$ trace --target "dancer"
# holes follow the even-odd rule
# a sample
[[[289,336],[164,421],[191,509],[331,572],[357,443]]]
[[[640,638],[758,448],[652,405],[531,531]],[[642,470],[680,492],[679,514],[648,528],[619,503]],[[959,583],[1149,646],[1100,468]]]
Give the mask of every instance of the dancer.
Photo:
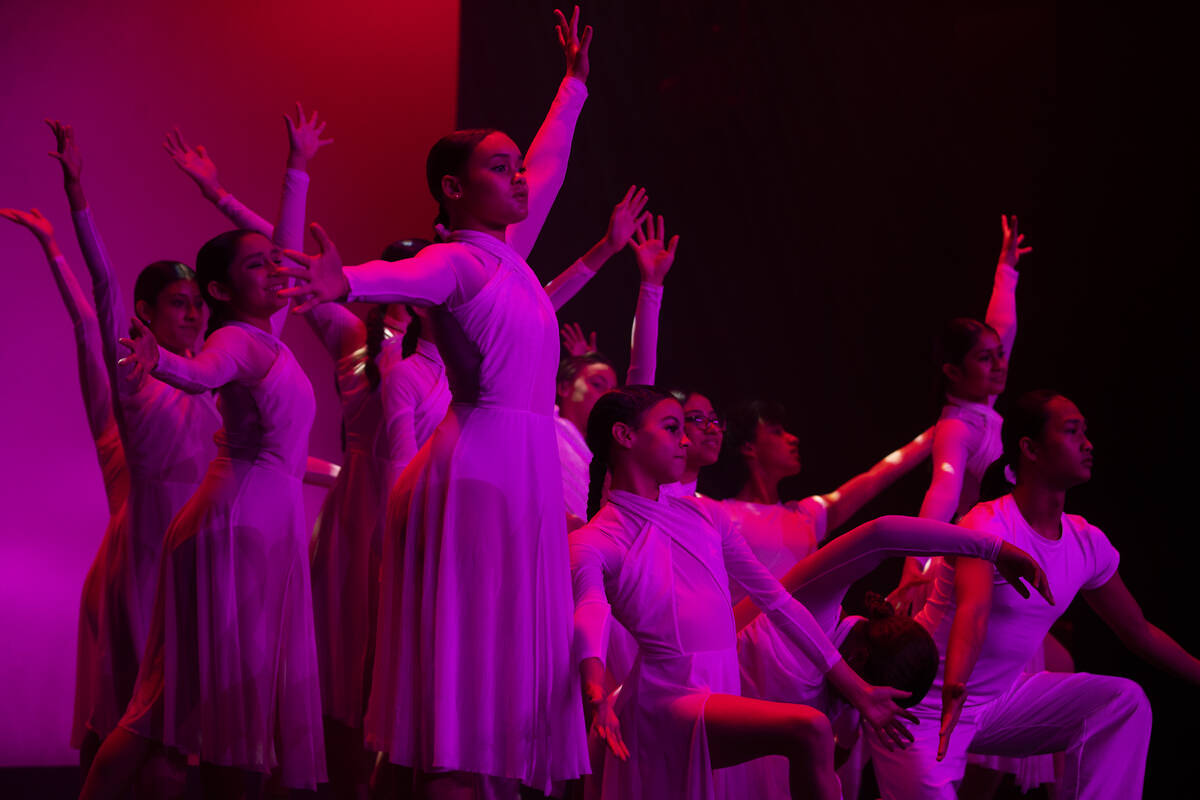
[[[556,419],[559,454],[563,470],[564,494],[569,531],[586,521],[588,471],[591,455],[584,440],[588,415],[598,398],[618,385],[613,364],[596,350],[594,332],[589,345],[579,330],[568,325],[563,327],[563,339],[569,355],[560,362],[556,387]],[[653,384],[656,372],[657,336],[664,280],[673,263],[679,236],[666,240],[663,217],[640,213],[646,201],[641,190],[635,195],[633,186],[613,212],[607,235],[592,251],[616,252],[627,244],[634,250],[641,279],[631,335],[631,358],[625,384]],[[590,266],[597,262],[585,256],[580,262]]]
[[[375,614],[372,602],[377,581],[379,544],[388,487],[387,448],[383,437],[380,356],[387,327],[381,319],[372,328],[377,341],[369,342],[368,327],[357,315],[341,304],[321,304],[305,314],[306,321],[335,362],[335,383],[342,408],[343,465],[322,504],[311,543],[313,604],[326,748],[332,789],[342,798],[365,795],[373,759],[362,748],[362,716],[365,708]],[[273,237],[275,228],[221,187],[216,166],[203,147],[191,147],[177,129],[167,135],[164,148],[180,168],[236,226]],[[298,102],[294,118],[284,115],[290,143],[289,169],[304,168],[318,150],[333,140],[321,138],[326,126],[315,111],[308,117]],[[371,553],[375,553],[375,570],[371,570]]]
[[[1012,407],[1003,427],[1003,453],[1017,480],[1012,494],[978,505],[959,522],[965,527],[998,535],[1030,553],[1043,566],[1059,601],[1057,606],[1015,596],[1012,590],[994,579],[992,565],[969,558],[935,563],[934,592],[916,619],[932,633],[944,657],[931,693],[913,711],[921,720],[913,748],[901,755],[873,746],[876,770],[885,798],[954,798],[954,783],[963,776],[966,751],[1013,756],[1066,751],[1065,771],[1057,792],[1059,797],[1140,797],[1151,724],[1150,706],[1139,685],[1127,679],[1082,673],[1023,672],[1023,666],[1040,646],[1051,625],[1079,592],[1124,644],[1146,660],[1194,684],[1200,684],[1200,661],[1146,619],[1118,573],[1119,555],[1103,533],[1080,516],[1064,513],[1067,490],[1091,479],[1093,452],[1083,415],[1071,400],[1051,391],[1037,391],[1024,394]]]
[[[136,338],[121,341],[132,353],[123,360],[138,378],[149,373],[191,394],[218,390],[225,425],[218,434],[219,451],[198,490],[172,522],[165,539],[152,628],[133,699],[118,729],[103,744],[81,797],[117,797],[155,742],[200,759],[209,796],[239,797],[245,784],[242,772],[277,773],[282,786],[312,789],[325,775],[306,534],[300,484],[315,405],[311,384],[286,346],[271,332],[273,316],[287,303],[277,293],[286,283],[280,272],[281,252],[268,238],[254,231],[234,230],[211,239],[197,255],[197,273],[215,329],[195,359],[181,358],[160,347],[148,327],[134,319]]]
[[[570,664],[571,604],[561,483],[545,479],[559,472],[552,416],[553,376],[557,361],[557,323],[550,299],[525,262],[558,189],[574,126],[585,96],[591,28],[578,35],[578,10],[569,21],[555,12],[568,71],[551,110],[529,150],[526,170],[517,146],[498,130],[459,131],[435,143],[427,161],[428,182],[452,241],[429,246],[401,266],[379,261],[343,269],[337,251],[319,226],[313,225],[321,256],[294,255],[304,266],[284,270],[306,282],[284,293],[302,299],[301,313],[321,302],[345,298],[437,306],[437,337],[455,398],[448,415],[403,474],[389,502],[389,533],[385,536],[376,657],[365,726],[367,742],[394,764],[416,768],[423,792],[430,796],[516,795],[521,784],[548,793],[553,781],[574,779],[587,770],[582,711]]]
[[[728,587],[730,577],[745,587],[792,642],[864,716],[873,728],[902,747],[909,735],[897,718],[905,715],[894,702],[908,693],[867,684],[846,664],[807,610],[794,600],[754,557],[721,508],[694,499],[661,495],[659,486],[678,480],[685,462],[687,442],[682,430],[682,407],[672,396],[653,387],[636,386],[612,391],[598,401],[589,420],[588,441],[594,454],[589,505],[598,504],[605,473],[612,472],[610,500],[587,525],[571,534],[571,556],[576,602],[576,645],[585,696],[593,714],[592,729],[608,743],[601,797],[720,797],[733,788],[718,769],[769,754],[787,755],[791,766],[790,785],[794,796],[838,797],[829,720],[811,708],[740,698],[734,621]],[[614,704],[606,702],[603,659],[605,631],[614,617],[630,630],[639,644],[639,659]]]
[[[115,727],[131,696],[141,653],[135,650],[129,606],[133,600],[125,594],[133,583],[122,572],[130,566],[126,554],[130,545],[126,503],[129,491],[129,474],[116,422],[98,317],[58,246],[51,223],[37,210],[0,209],[0,215],[30,230],[42,246],[56,284],[73,325],[80,384],[84,405],[102,476],[110,516],[101,542],[83,585],[77,634],[75,701],[70,746],[80,750],[81,771],[85,777],[102,739]]]
[[[701,489],[718,499],[736,521],[749,546],[775,577],[781,577],[798,561],[813,553],[826,536],[853,516],[863,506],[922,461],[930,454],[930,431],[926,431],[870,468],[828,493],[781,504],[777,485],[785,478],[798,474],[801,467],[797,438],[784,427],[784,410],[780,405],[757,401],[740,406],[728,419],[720,446],[720,457],[710,470],[700,472]],[[709,416],[705,430],[722,427]],[[701,422],[697,415],[694,424]]]
[[[1053,597],[1044,573],[1028,554],[994,534],[972,531],[931,521],[889,516],[870,521],[844,534],[797,563],[780,582],[811,614],[853,669],[870,683],[892,686],[912,693],[898,704],[907,708],[923,699],[935,676],[939,655],[930,635],[911,618],[894,615],[890,605],[876,595],[868,595],[869,618],[843,615],[841,605],[849,588],[891,557],[963,555],[994,562],[998,573],[1025,597],[1029,592],[1020,582],[1023,578],[1052,604]],[[769,616],[761,614],[750,598],[734,607],[738,629],[738,657],[743,695],[766,700],[807,704],[827,714],[833,722],[839,747],[848,750],[857,745],[858,717],[852,712],[839,719],[842,711],[851,711],[827,684],[818,670],[775,626]],[[786,764],[777,758],[754,762],[749,797],[788,797]],[[845,791],[848,776],[839,769]],[[857,792],[845,792],[846,797],[857,797]]]
[[[1024,236],[1019,233],[1017,216],[1002,216],[1003,241],[984,322],[969,318],[955,318],[947,324],[941,343],[942,372],[946,401],[933,433],[933,478],[919,510],[922,517],[951,523],[978,502],[980,482],[986,470],[1001,454],[1000,432],[1002,419],[994,409],[996,398],[1003,392],[1017,328],[1015,291],[1019,275],[1017,269],[1020,258],[1033,250],[1023,246]],[[930,591],[929,576],[923,574],[928,563],[909,558],[905,565],[900,588],[889,597],[903,613],[917,613]]]

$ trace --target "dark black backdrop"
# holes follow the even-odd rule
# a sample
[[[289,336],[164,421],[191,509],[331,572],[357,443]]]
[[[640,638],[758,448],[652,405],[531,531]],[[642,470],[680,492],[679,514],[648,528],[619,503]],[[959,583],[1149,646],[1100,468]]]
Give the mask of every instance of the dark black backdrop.
[[[786,491],[793,496],[829,490],[933,422],[938,409],[932,343],[946,318],[984,312],[1000,240],[1000,212],[1017,213],[1035,253],[1021,264],[1020,323],[1008,392],[1050,385],[1073,397],[1088,416],[1098,458],[1093,482],[1071,493],[1069,508],[1103,527],[1123,555],[1121,574],[1150,616],[1193,652],[1200,652],[1192,591],[1195,527],[1183,512],[1194,491],[1193,385],[1196,369],[1191,284],[1194,106],[1184,22],[1142,10],[1061,7],[1051,3],[993,3],[979,10],[952,4],[816,4],[639,0],[597,3],[583,12],[596,29],[589,99],[579,124],[568,178],[530,263],[547,280],[602,235],[610,209],[631,182],[648,186],[652,206],[683,239],[667,288],[661,323],[659,381],[699,387],[720,403],[753,396],[783,400],[802,444],[806,470]],[[462,1],[459,126],[499,126],[527,146],[563,71],[548,2]],[[1079,602],[1069,613],[1078,668],[1130,676],[1147,688],[1156,716],[1145,796],[1161,797],[1190,778],[1200,691],[1141,664]],[[623,253],[559,314],[599,332],[601,348],[623,363],[638,280],[632,256]],[[930,473],[926,466],[869,506],[864,515],[916,512]]]

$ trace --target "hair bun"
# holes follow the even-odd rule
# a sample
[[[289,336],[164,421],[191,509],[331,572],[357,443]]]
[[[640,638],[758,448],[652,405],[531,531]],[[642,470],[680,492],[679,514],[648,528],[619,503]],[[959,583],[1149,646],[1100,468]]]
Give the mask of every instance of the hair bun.
[[[885,619],[895,615],[895,610],[891,604],[884,597],[877,593],[872,591],[866,592],[864,601],[868,619],[872,621],[880,619]]]

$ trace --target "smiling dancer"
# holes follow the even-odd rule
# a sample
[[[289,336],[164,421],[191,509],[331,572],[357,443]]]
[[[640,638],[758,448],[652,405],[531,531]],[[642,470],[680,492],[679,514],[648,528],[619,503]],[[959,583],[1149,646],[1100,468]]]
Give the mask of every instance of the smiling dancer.
[[[1151,725],[1150,707],[1139,685],[1127,679],[1082,673],[1026,672],[1022,670],[1061,613],[1079,593],[1127,646],[1148,661],[1194,684],[1200,684],[1200,662],[1145,618],[1118,574],[1119,555],[1105,535],[1082,517],[1064,513],[1067,490],[1091,479],[1093,450],[1081,412],[1070,400],[1049,390],[1025,393],[1014,405],[1003,425],[1003,454],[1017,477],[1012,494],[974,507],[960,525],[999,536],[1029,552],[1042,565],[1058,599],[1057,606],[1019,596],[995,576],[992,565],[971,558],[935,562],[934,592],[916,619],[932,633],[944,657],[931,693],[913,711],[921,720],[913,747],[901,754],[873,746],[877,777],[885,799],[955,798],[955,783],[963,776],[967,751],[1010,756],[1066,751],[1065,770],[1057,795],[1068,800],[1084,797],[1140,798]]]
[[[389,533],[385,536],[376,657],[365,726],[367,742],[394,764],[416,768],[422,793],[439,797],[516,796],[522,784],[547,793],[554,781],[574,779],[587,770],[585,729],[571,661],[571,601],[561,481],[545,479],[559,473],[552,414],[553,384],[558,358],[558,327],[551,300],[525,262],[557,192],[586,89],[590,27],[579,36],[577,9],[570,21],[555,12],[568,73],[526,159],[508,136],[493,130],[458,131],[438,141],[427,158],[427,181],[450,233],[449,243],[431,245],[401,265],[378,262],[343,269],[335,247],[319,226],[314,226],[321,257],[295,256],[307,266],[286,271],[307,283],[286,292],[305,300],[298,310],[341,298],[437,306],[438,340],[455,398],[448,415],[403,474],[389,502]]]
[[[80,385],[89,428],[94,442],[110,516],[101,543],[83,584],[77,633],[76,680],[71,746],[80,750],[81,770],[85,777],[102,739],[115,727],[131,696],[141,654],[135,650],[128,591],[133,584],[123,572],[131,565],[125,555],[130,545],[127,518],[129,475],[116,422],[98,317],[56,242],[52,225],[38,210],[0,209],[0,215],[30,230],[42,246],[56,284],[73,325]]]
[[[281,786],[312,789],[325,775],[307,547],[300,483],[315,406],[311,385],[288,348],[271,332],[272,318],[287,303],[277,294],[283,285],[280,249],[259,232],[236,229],[209,240],[197,255],[197,271],[215,329],[195,359],[183,359],[159,347],[150,330],[135,320],[136,339],[121,342],[134,352],[124,360],[139,375],[149,372],[189,393],[219,392],[224,426],[217,436],[219,451],[198,491],[175,518],[165,537],[153,624],[134,696],[120,726],[102,746],[81,797],[117,797],[155,742],[200,759],[208,796],[237,797],[244,788],[243,772],[276,773]]]
[[[794,600],[756,559],[721,508],[690,497],[661,495],[660,485],[678,480],[687,460],[682,407],[670,394],[650,387],[637,386],[611,391],[598,401],[589,419],[588,442],[594,454],[589,505],[598,505],[605,474],[611,470],[610,502],[570,537],[575,598],[576,653],[594,731],[609,744],[600,792],[602,798],[715,797],[736,796],[739,773],[721,773],[720,769],[772,753],[789,757],[792,795],[831,798],[841,795],[833,768],[833,744],[828,719],[809,707],[761,701],[740,697],[734,617],[729,596],[730,578],[743,586],[789,640],[860,711],[877,732],[902,745],[909,735],[896,717],[905,715],[894,703],[908,693],[869,685],[850,669],[807,610]],[[604,638],[613,618],[622,623],[636,638],[640,656],[614,703],[604,687]]]

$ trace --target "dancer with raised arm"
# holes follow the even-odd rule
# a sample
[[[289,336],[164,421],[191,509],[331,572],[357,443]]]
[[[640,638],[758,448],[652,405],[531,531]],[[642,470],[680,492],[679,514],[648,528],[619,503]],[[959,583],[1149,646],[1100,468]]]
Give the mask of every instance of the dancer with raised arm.
[[[77,633],[76,680],[71,746],[80,750],[81,771],[85,777],[102,739],[115,727],[131,696],[141,654],[135,650],[130,604],[137,601],[125,595],[134,582],[123,573],[131,565],[126,556],[130,545],[127,518],[129,474],[116,422],[98,317],[56,242],[52,224],[37,210],[0,209],[0,215],[30,230],[44,250],[51,272],[73,325],[81,393],[102,476],[110,516],[96,554],[83,584]]]
[[[556,387],[556,419],[559,454],[563,470],[564,495],[569,531],[586,522],[588,468],[592,456],[585,443],[587,418],[597,399],[618,385],[615,371],[610,361],[596,350],[594,332],[589,344],[580,331],[567,325],[563,329],[563,339],[568,355],[559,364]],[[606,238],[593,251],[610,242],[619,249],[627,244],[634,250],[641,279],[631,335],[631,358],[625,384],[653,384],[656,372],[658,326],[663,294],[663,282],[673,263],[679,236],[666,240],[663,216],[653,218],[648,212],[641,214],[644,196],[632,187],[613,212]]]
[[[913,711],[921,720],[914,746],[903,754],[873,748],[876,771],[885,799],[952,798],[965,769],[966,752],[1012,756],[1066,751],[1065,770],[1057,792],[1059,798],[1103,797],[1140,798],[1151,725],[1151,710],[1141,687],[1128,679],[1082,673],[1027,672],[1023,669],[1051,626],[1079,593],[1129,648],[1151,663],[1200,686],[1200,661],[1146,619],[1118,573],[1119,555],[1103,532],[1080,516],[1064,513],[1067,491],[1091,479],[1093,454],[1083,415],[1072,401],[1050,390],[1023,394],[1003,423],[1003,453],[1017,480],[1012,494],[976,506],[959,523],[964,527],[997,535],[1029,552],[1043,567],[1059,603],[1052,607],[1037,598],[1022,598],[995,577],[992,565],[969,557],[935,563],[934,592],[916,619],[932,633],[944,656],[931,692]]]
[[[920,508],[921,517],[952,523],[978,502],[980,483],[986,470],[1001,454],[1000,432],[1002,419],[994,409],[997,397],[1003,392],[1017,328],[1016,289],[1018,278],[1017,264],[1033,248],[1023,247],[1024,235],[1019,233],[1017,216],[1001,216],[1003,237],[992,290],[984,321],[968,318],[956,318],[947,323],[941,342],[941,377],[945,390],[946,403],[933,432],[933,478]],[[919,611],[929,592],[928,576],[922,575],[928,563],[909,558],[905,565],[901,587],[890,598],[902,613],[912,614]]]
[[[423,795],[441,797],[517,796],[521,784],[549,793],[553,782],[576,778],[587,770],[585,729],[571,661],[571,600],[561,483],[545,479],[560,472],[551,413],[559,331],[550,298],[525,262],[561,182],[574,125],[586,95],[590,27],[579,34],[577,9],[570,21],[556,14],[568,70],[549,114],[530,147],[526,163],[510,137],[493,130],[459,131],[441,139],[429,153],[426,175],[451,241],[430,246],[402,264],[379,262],[343,268],[335,248],[319,225],[312,228],[322,250],[320,258],[294,254],[306,266],[285,270],[305,283],[285,292],[302,299],[301,313],[320,303],[344,298],[437,307],[437,337],[455,398],[448,415],[403,474],[389,504],[390,525],[384,544],[376,658],[365,726],[368,745],[382,752],[391,763],[415,768]]]
[[[670,394],[650,387],[636,386],[612,391],[598,401],[589,419],[588,442],[594,454],[589,505],[598,504],[604,476],[611,470],[610,500],[589,522],[570,536],[576,607],[576,653],[594,731],[609,744],[600,796],[628,798],[741,796],[734,785],[740,772],[728,776],[719,769],[773,753],[789,757],[792,795],[831,798],[841,795],[833,768],[833,743],[827,718],[809,707],[755,701],[740,696],[734,621],[729,592],[730,578],[743,586],[798,649],[863,714],[873,728],[902,747],[910,736],[897,717],[906,716],[895,703],[908,693],[869,685],[850,669],[808,611],[794,600],[756,559],[720,507],[692,498],[660,494],[661,485],[679,480],[686,458],[687,441],[682,430],[682,407]],[[638,642],[639,657],[614,704],[604,686],[605,635],[612,619],[622,622]]]
[[[779,578],[797,562],[813,553],[830,532],[849,520],[858,510],[927,457],[931,448],[929,430],[830,492],[787,503],[780,502],[778,486],[783,479],[800,473],[801,463],[797,437],[785,429],[783,406],[759,401],[741,405],[727,418],[720,447],[722,453],[716,464],[700,473],[700,488],[707,495],[718,499],[738,524],[752,551]]]
[[[197,273],[215,329],[195,359],[180,358],[160,347],[148,327],[135,320],[136,338],[121,340],[133,353],[124,360],[138,377],[150,374],[188,393],[219,392],[224,426],[217,436],[219,451],[198,490],[172,522],[164,542],[153,623],[135,693],[119,728],[103,744],[81,797],[119,797],[155,742],[199,759],[209,797],[240,797],[245,784],[243,772],[275,774],[281,786],[312,789],[325,778],[316,646],[314,639],[307,536],[300,485],[315,406],[311,384],[286,346],[272,332],[272,317],[287,303],[277,294],[284,285],[281,250],[259,232],[235,229],[209,240],[197,255]]]

